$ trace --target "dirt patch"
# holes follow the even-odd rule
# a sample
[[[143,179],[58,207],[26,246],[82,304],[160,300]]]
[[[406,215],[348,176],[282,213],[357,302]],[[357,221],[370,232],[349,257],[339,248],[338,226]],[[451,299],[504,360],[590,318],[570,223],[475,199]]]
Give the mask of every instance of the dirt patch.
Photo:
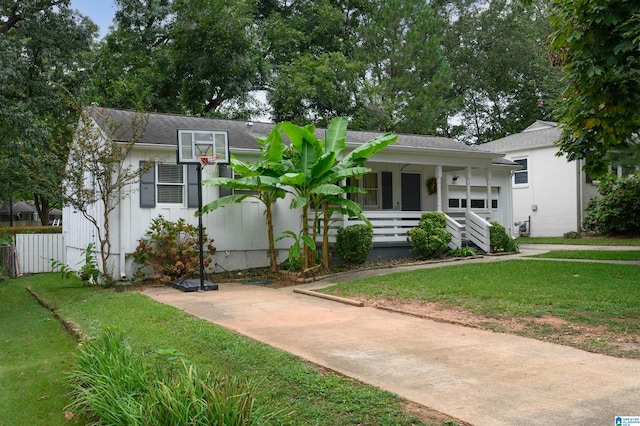
[[[404,411],[421,419],[428,424],[439,424],[457,426],[470,426],[470,424],[457,419],[453,419],[452,417],[435,410],[422,406],[413,402],[406,402]]]
[[[578,348],[592,352],[625,358],[640,359],[640,334],[627,332],[623,333],[612,331],[604,326],[594,326],[570,322],[564,319],[547,315],[540,317],[489,317],[477,314],[468,309],[460,307],[450,307],[441,303],[397,300],[388,298],[362,300],[368,305],[387,310],[432,320],[499,332],[515,334],[536,339]]]

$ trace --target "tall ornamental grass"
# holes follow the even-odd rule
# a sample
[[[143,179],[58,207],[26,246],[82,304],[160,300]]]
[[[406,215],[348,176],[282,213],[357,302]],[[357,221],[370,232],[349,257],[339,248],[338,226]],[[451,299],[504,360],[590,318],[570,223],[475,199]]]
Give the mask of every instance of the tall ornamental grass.
[[[194,365],[189,365],[182,359],[171,360],[135,353],[127,343],[122,332],[107,327],[93,340],[87,342],[79,351],[76,368],[70,374],[73,402],[68,408],[76,414],[84,416],[88,425],[125,425],[129,426],[148,425],[207,425],[244,426],[264,424],[272,416],[263,408],[256,408],[251,385],[245,381],[232,377],[199,374]]]

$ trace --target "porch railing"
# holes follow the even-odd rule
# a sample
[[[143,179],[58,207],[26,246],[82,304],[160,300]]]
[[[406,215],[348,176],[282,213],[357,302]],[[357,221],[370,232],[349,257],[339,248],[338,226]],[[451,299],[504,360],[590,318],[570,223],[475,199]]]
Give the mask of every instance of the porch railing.
[[[373,229],[373,240],[374,244],[380,244],[407,243],[407,231],[417,226],[421,217],[423,212],[395,211],[366,211],[362,213],[368,218],[372,225]],[[351,225],[358,224],[364,224],[364,221],[356,218],[347,218],[344,220],[340,217],[336,216],[330,223],[329,232],[329,243],[335,243],[337,233],[340,228]],[[464,226],[453,219],[447,216],[447,231],[452,234],[452,240],[448,247],[453,248],[458,248],[462,246],[462,241],[464,230]],[[315,241],[322,242],[322,235],[320,233]]]
[[[482,250],[486,252],[490,252],[490,228],[493,226],[487,221],[472,211],[465,211],[465,228],[466,238],[478,246]]]
[[[451,240],[448,245],[449,249],[454,249],[462,247],[462,242],[464,229],[464,225],[461,224],[454,219],[447,215],[446,218],[447,222],[446,227],[446,231],[450,233],[452,236]]]

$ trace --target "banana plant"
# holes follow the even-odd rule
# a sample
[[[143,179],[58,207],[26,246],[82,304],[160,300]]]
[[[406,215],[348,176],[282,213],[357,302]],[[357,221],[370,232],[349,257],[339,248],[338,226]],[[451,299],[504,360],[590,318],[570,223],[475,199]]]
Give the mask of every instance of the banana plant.
[[[379,151],[397,140],[397,136],[389,133],[377,137],[359,146],[341,159],[340,156],[346,147],[347,119],[338,117],[332,120],[326,132],[324,141],[316,137],[314,126],[310,125],[302,127],[288,122],[283,123],[281,127],[277,127],[274,131],[284,133],[291,142],[289,153],[283,156],[290,161],[283,163],[287,169],[280,177],[282,187],[292,194],[291,208],[301,208],[301,236],[311,238],[314,242],[317,227],[310,227],[308,222],[309,210],[313,205],[316,210],[316,217],[320,216],[319,211],[322,207],[324,225],[323,244],[323,265],[329,268],[328,233],[329,223],[332,210],[329,206],[335,205],[348,215],[362,217],[361,206],[342,196],[348,192],[353,192],[353,188],[340,187],[339,183],[348,178],[362,176],[372,170],[365,166],[366,160]],[[313,250],[303,244],[302,270],[313,266]],[[283,141],[281,136],[273,139]]]
[[[265,213],[268,231],[270,266],[271,272],[276,272],[278,268],[275,246],[275,238],[273,226],[273,219],[272,206],[277,200],[286,196],[285,190],[280,187],[280,181],[279,177],[285,169],[282,164],[282,158],[285,146],[280,142],[273,143],[270,138],[258,138],[259,146],[262,152],[261,161],[254,163],[242,162],[232,155],[229,167],[233,170],[234,174],[241,177],[237,179],[229,178],[213,178],[204,180],[201,184],[209,186],[218,186],[248,192],[221,197],[203,206],[202,213],[207,213],[230,204],[236,203],[248,198],[255,198],[265,206]]]

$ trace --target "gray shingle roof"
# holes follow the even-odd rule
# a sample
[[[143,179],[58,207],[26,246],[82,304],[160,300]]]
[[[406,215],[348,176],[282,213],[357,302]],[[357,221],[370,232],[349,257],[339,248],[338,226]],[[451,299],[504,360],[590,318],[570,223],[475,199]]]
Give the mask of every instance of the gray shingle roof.
[[[257,149],[256,137],[267,136],[275,124],[269,123],[254,122],[250,126],[244,121],[197,117],[171,114],[149,113],[144,135],[140,138],[139,143],[176,146],[177,140],[177,129],[214,130],[228,130],[230,148]],[[399,134],[398,139],[394,146],[420,148],[431,150],[441,150],[467,152],[473,152],[485,154],[487,151],[474,146],[469,146],[445,137]],[[93,107],[92,115],[105,132],[109,134],[107,117],[125,129],[137,113],[130,111]],[[347,131],[347,143],[361,144],[383,134],[378,132],[360,131]],[[126,133],[122,136],[115,136],[121,140],[126,140],[132,136]],[[317,129],[316,134],[321,138],[324,133],[324,129]]]
[[[553,146],[556,141],[560,139],[561,131],[555,122],[537,121],[521,132],[480,145],[480,149],[496,152],[507,152],[515,150],[524,150],[526,149]]]

